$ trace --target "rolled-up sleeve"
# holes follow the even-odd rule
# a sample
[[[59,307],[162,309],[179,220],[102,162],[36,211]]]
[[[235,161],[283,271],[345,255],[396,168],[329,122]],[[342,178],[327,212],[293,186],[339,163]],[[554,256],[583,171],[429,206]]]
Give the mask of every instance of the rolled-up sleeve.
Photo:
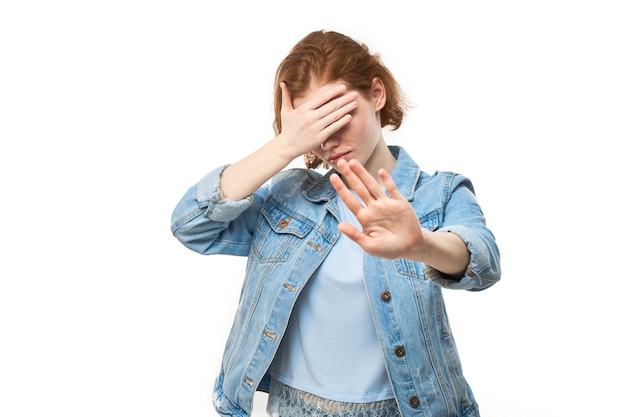
[[[487,227],[483,213],[476,199],[472,185],[469,179],[461,175],[456,174],[451,177],[449,188],[448,198],[444,205],[444,221],[438,232],[455,234],[463,240],[470,254],[470,261],[463,277],[454,278],[432,268],[428,269],[427,273],[430,279],[443,287],[455,289],[461,289],[477,291],[485,289],[499,281],[501,273],[500,268],[500,253],[494,235]]]
[[[235,219],[251,205],[252,196],[242,200],[236,201],[230,200],[222,191],[220,187],[220,175],[227,166],[223,166],[214,170],[201,179],[198,183],[196,193],[196,198],[199,204],[206,204],[206,214],[209,219],[219,222],[228,222]]]
[[[450,226],[439,229],[439,232],[450,232],[455,234],[461,238],[466,245],[470,254],[470,260],[467,268],[463,276],[459,279],[453,278],[433,268],[428,269],[428,277],[443,287],[452,289],[481,290],[488,288],[500,280],[500,272],[499,251],[494,241],[488,239],[486,240],[478,233],[470,228],[462,226]]]
[[[255,220],[254,212],[243,215],[253,204],[255,197],[251,196],[242,200],[234,201],[227,198],[220,189],[220,175],[228,165],[223,165],[210,172],[197,183],[189,189],[175,207],[171,219],[171,231],[180,242],[191,250],[204,254],[222,253],[242,256],[247,254]]]

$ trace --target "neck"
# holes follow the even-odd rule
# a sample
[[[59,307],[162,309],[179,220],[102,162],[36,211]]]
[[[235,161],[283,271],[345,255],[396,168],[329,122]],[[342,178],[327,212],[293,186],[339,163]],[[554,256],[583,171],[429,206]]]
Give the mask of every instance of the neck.
[[[364,166],[367,171],[376,179],[380,182],[378,175],[378,170],[382,168],[391,173],[397,161],[387,146],[382,136],[370,158]]]

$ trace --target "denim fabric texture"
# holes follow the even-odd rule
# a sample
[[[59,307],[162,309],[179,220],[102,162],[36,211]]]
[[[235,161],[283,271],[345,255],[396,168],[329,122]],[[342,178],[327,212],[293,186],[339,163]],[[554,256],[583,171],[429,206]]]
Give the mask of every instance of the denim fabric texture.
[[[247,417],[251,414],[254,391],[269,389],[268,369],[277,350],[298,294],[338,239],[337,196],[328,179],[330,174],[304,169],[284,170],[247,199],[232,202],[219,189],[220,174],[226,166],[220,166],[192,186],[177,205],[172,216],[172,232],[186,247],[203,254],[226,254],[249,257],[238,307],[225,348],[220,372],[216,379],[213,398],[216,411],[223,416]],[[486,226],[484,215],[476,199],[471,181],[462,175],[449,172],[424,173],[402,148],[390,146],[397,162],[391,175],[399,190],[414,208],[423,228],[442,233],[455,233],[465,242],[470,252],[470,263],[463,278],[453,279],[421,263],[402,259],[388,260],[364,254],[363,265],[366,287],[374,323],[398,406],[403,416],[450,417],[479,416],[478,405],[464,376],[444,305],[442,288],[478,291],[490,287],[500,279],[500,255],[494,236]]]

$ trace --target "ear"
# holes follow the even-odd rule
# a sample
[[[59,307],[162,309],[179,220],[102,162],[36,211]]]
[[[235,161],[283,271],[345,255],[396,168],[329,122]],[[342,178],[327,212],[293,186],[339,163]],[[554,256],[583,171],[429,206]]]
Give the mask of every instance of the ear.
[[[374,105],[376,111],[380,111],[386,104],[386,90],[384,84],[380,78],[377,77],[372,80],[371,94]]]

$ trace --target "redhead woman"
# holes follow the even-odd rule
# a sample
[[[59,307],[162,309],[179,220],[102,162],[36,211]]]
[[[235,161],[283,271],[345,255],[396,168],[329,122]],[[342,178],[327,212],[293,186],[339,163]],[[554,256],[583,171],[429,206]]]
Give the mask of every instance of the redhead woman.
[[[442,289],[478,291],[488,288],[500,279],[499,251],[468,178],[453,172],[425,173],[402,147],[387,145],[382,128],[399,129],[407,107],[401,90],[389,69],[365,45],[345,35],[329,31],[315,31],[297,42],[276,71],[274,103],[276,136],[244,158],[214,168],[186,192],[172,213],[172,233],[188,248],[202,254],[226,254],[248,258],[239,304],[215,383],[214,404],[219,415],[245,417],[251,414],[255,390],[269,391],[267,410],[272,417],[325,416],[335,417],[412,416],[444,417],[479,416],[479,407],[464,374],[444,306]],[[307,168],[286,168],[294,159],[303,157]]]

